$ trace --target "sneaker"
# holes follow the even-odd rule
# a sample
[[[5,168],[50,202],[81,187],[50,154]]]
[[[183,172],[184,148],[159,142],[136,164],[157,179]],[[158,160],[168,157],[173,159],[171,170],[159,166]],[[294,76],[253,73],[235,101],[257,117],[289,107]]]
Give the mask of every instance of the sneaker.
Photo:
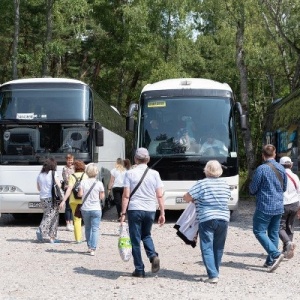
[[[144,278],[145,277],[145,273],[137,273],[135,270],[132,274],[132,277]]]
[[[274,259],[273,265],[268,268],[268,272],[270,273],[276,270],[281,262],[284,258],[284,254],[280,254],[276,259]]]
[[[217,277],[213,277],[215,278],[209,278],[204,281],[206,283],[217,284],[219,280],[219,278]]]
[[[93,250],[91,250],[90,253],[91,256],[95,256],[95,251]]]
[[[287,259],[291,259],[294,255],[294,251],[296,246],[295,243],[291,242],[290,240],[286,246],[285,256]]]
[[[68,231],[74,231],[74,226],[71,224],[67,224],[66,229]]]
[[[263,266],[265,268],[269,268],[273,265],[271,264],[269,264],[265,262]]]
[[[41,229],[37,229],[36,233],[37,239],[39,242],[43,242],[43,238],[41,233],[40,230]]]
[[[156,256],[154,257],[153,257],[151,262],[152,266],[152,270],[151,268],[152,273],[157,273],[160,269],[160,259]]]
[[[50,243],[52,244],[56,244],[60,243],[60,240],[54,239],[50,239]]]

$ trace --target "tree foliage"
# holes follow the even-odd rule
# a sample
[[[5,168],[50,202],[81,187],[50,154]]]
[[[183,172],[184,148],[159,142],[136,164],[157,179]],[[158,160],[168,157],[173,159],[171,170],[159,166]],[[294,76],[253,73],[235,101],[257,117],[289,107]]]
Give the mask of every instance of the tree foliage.
[[[235,92],[237,100],[242,102],[248,114],[249,130],[243,137],[241,144],[246,145],[242,162],[248,171],[253,168],[255,163],[250,157],[256,157],[261,145],[264,115],[269,104],[275,99],[283,96],[299,87],[300,59],[300,47],[299,14],[300,0],[251,0],[244,2],[233,0],[218,1],[214,0],[87,0],[2,0],[0,9],[2,34],[0,38],[0,81],[4,82],[14,78],[48,76],[77,78],[90,84],[107,103],[116,106],[125,116],[130,102],[136,102],[142,88],[145,84],[167,78],[182,77],[196,77],[209,78],[228,83]],[[20,13],[16,13],[17,3]]]

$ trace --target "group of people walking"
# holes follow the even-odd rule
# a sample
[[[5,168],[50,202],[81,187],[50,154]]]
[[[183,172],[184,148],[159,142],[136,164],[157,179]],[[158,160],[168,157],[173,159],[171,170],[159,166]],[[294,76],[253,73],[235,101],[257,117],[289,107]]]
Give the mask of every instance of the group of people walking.
[[[62,172],[64,183],[62,187],[56,169],[57,165],[55,160],[50,158],[45,161],[37,180],[37,184],[43,209],[43,217],[39,227],[36,232],[37,239],[41,242],[59,243],[57,232],[59,217],[59,210],[65,208],[65,215],[67,230],[74,230],[74,234],[76,243],[82,243],[82,219],[85,226],[85,235],[88,251],[91,255],[95,255],[98,243],[101,217],[101,207],[100,202],[105,196],[103,183],[97,180],[98,168],[96,164],[91,163],[86,166],[83,161],[75,160],[73,155],[68,154],[66,158],[67,163]],[[148,257],[152,265],[152,272],[158,272],[160,268],[160,262],[151,235],[151,231],[155,216],[157,200],[160,208],[159,224],[163,225],[165,221],[163,199],[162,182],[157,171],[151,170],[146,166],[150,158],[147,149],[141,148],[136,151],[134,169],[129,160],[117,159],[115,167],[111,171],[111,176],[108,187],[108,192],[112,191],[116,205],[119,220],[122,224],[125,220],[125,215],[128,214],[128,222],[132,248],[132,252],[135,268],[132,277],[144,277],[145,273],[141,253],[140,243],[143,242]],[[52,194],[53,179],[58,186],[63,188],[65,193],[62,202],[58,205],[53,201]],[[76,199],[72,191],[77,180],[80,180],[78,196],[82,199]],[[81,205],[81,212],[82,218],[76,216],[77,205]]]
[[[299,202],[300,184],[298,176],[292,172],[292,160],[288,157],[282,157],[279,163],[275,161],[276,151],[274,145],[265,145],[262,150],[263,164],[256,169],[249,187],[250,194],[256,196],[256,207],[253,217],[253,233],[268,254],[264,265],[270,273],[276,270],[283,258],[291,259],[294,255],[295,245],[293,241],[294,223],[296,215],[300,215],[299,210]],[[108,186],[108,193],[112,191],[120,224],[125,222],[127,216],[132,249],[133,262],[135,268],[131,276],[138,277],[145,277],[145,266],[142,259],[141,244],[142,242],[153,273],[158,272],[160,268],[160,260],[155,248],[151,234],[158,204],[159,214],[158,223],[161,227],[165,222],[163,191],[163,184],[158,172],[147,167],[150,158],[148,150],[144,148],[138,148],[135,154],[133,167],[121,159],[117,159],[115,167],[111,170],[111,176]],[[59,206],[52,206],[51,189],[53,177],[59,185],[55,161],[51,159],[46,160],[37,180],[41,201],[44,211],[43,219],[37,231],[38,240],[49,238],[51,243],[56,243],[59,209],[66,207],[67,214],[68,201],[72,213],[74,225],[74,235],[77,243],[82,243],[81,226],[81,218],[74,216],[77,205],[82,204],[81,210],[85,226],[85,233],[89,254],[94,255],[97,248],[101,215],[101,208],[99,199],[103,199],[105,194],[102,182],[97,181],[98,169],[96,164],[89,164],[86,168],[83,162],[74,160],[73,164],[68,163],[75,158],[68,154],[67,164],[63,170],[63,178],[67,181],[64,198]],[[222,165],[216,160],[209,160],[203,170],[207,178],[197,181],[182,197],[187,202],[193,202],[195,207],[202,259],[208,276],[205,282],[216,284],[219,280],[219,273],[226,240],[230,216],[228,201],[231,194],[229,185],[221,176],[223,172]],[[82,178],[79,193],[83,200],[75,199],[72,190],[77,178]],[[278,248],[280,238],[284,246],[281,252]],[[72,218],[66,216],[67,227]]]
[[[56,169],[57,165],[54,159],[50,158],[45,161],[41,171],[37,179],[37,186],[40,193],[40,198],[43,210],[43,217],[39,227],[36,232],[38,240],[42,242],[48,241],[51,243],[57,243],[61,242],[57,238],[57,232],[59,217],[59,210],[65,208],[65,215],[67,230],[74,231],[75,243],[82,243],[82,218],[85,225],[85,236],[88,248],[88,252],[94,256],[98,244],[100,223],[102,214],[100,200],[105,198],[103,182],[96,180],[99,172],[97,164],[91,163],[86,166],[82,160],[74,160],[74,155],[68,154],[66,158],[67,163],[62,172],[64,195],[61,204],[53,203],[52,193],[53,177],[58,186],[62,188]],[[77,180],[80,180],[79,190],[78,195],[79,199],[75,198],[74,194],[72,191]],[[77,217],[75,212],[79,204],[82,217]]]

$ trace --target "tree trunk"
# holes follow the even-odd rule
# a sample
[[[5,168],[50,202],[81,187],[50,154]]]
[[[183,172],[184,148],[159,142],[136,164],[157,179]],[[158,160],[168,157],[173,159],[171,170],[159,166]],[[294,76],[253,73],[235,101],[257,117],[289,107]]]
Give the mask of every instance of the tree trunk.
[[[47,26],[46,33],[44,48],[44,55],[42,65],[42,77],[45,77],[49,75],[49,70],[48,66],[49,62],[49,45],[52,39],[52,8],[55,0],[46,0],[46,22]]]
[[[20,17],[19,12],[20,4],[20,0],[14,0],[14,8],[15,14],[14,31],[13,47],[12,64],[12,77],[13,79],[17,79],[18,77],[18,53],[19,33],[19,25]]]
[[[243,109],[243,111],[247,112],[247,130],[243,131],[242,135],[247,159],[248,175],[251,179],[253,171],[255,167],[255,159],[252,140],[251,136],[251,132],[249,124],[249,118],[248,111],[249,113],[248,81],[247,68],[245,63],[244,42],[244,31],[245,21],[244,8],[242,3],[240,9],[240,17],[237,22],[236,45],[236,61],[240,76],[240,84],[241,88],[240,92],[241,98],[241,102]]]

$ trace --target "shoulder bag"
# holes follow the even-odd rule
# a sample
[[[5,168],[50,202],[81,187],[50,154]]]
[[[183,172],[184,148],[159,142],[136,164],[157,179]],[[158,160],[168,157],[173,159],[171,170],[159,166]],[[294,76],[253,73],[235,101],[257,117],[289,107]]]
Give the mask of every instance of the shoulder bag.
[[[96,184],[97,181],[95,181],[92,185],[91,187],[85,196],[82,201],[82,204],[78,204],[76,207],[74,215],[75,216],[78,218],[82,218],[81,209],[82,205],[85,201],[92,190]]]
[[[63,198],[60,188],[56,183],[54,176],[54,172],[52,169],[52,186],[51,190],[52,196],[52,201],[53,207],[56,206],[57,206],[62,202]]]
[[[276,176],[278,179],[280,183],[282,190],[283,188],[283,179],[279,173],[279,171],[277,169],[272,163],[268,162],[267,161],[266,165],[270,166],[273,171],[275,172]]]

